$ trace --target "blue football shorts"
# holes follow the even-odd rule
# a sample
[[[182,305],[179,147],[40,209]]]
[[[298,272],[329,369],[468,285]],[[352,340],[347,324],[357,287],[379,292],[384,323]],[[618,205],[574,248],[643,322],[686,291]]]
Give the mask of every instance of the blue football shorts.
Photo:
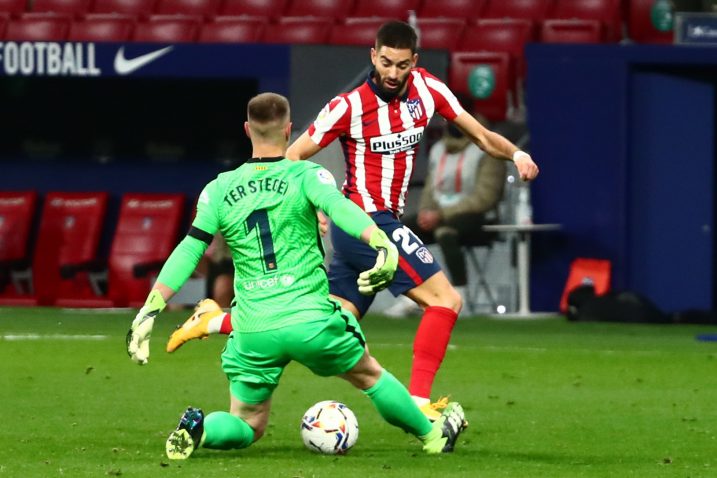
[[[373,267],[376,260],[376,252],[361,240],[353,238],[332,223],[330,229],[334,253],[328,272],[331,294],[349,301],[356,306],[361,316],[365,315],[375,296],[366,296],[359,293],[356,282],[360,273]],[[390,212],[382,211],[369,214],[376,223],[397,246],[399,253],[399,266],[389,290],[395,297],[418,286],[442,269],[420,239],[406,226]]]

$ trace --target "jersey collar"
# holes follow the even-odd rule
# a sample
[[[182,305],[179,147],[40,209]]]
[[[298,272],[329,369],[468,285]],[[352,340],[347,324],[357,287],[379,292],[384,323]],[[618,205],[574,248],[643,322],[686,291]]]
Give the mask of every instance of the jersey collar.
[[[371,69],[368,73],[368,76],[366,82],[373,92],[377,96],[382,100],[387,103],[389,103],[396,98],[396,95],[388,94],[382,91],[374,81],[375,69]],[[406,84],[407,86],[405,93],[400,97],[400,101],[404,101],[405,102],[408,98],[408,92],[410,88],[412,81],[413,76],[409,72],[409,77]]]
[[[255,163],[260,162],[264,163],[271,162],[276,162],[285,159],[283,156],[279,156],[275,157],[258,157],[252,158],[247,161],[247,163]]]

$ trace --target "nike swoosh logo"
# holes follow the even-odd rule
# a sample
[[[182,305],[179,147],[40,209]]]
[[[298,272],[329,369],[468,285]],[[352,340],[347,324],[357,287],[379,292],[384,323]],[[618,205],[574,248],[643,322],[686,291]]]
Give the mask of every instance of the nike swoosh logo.
[[[127,75],[139,69],[171,51],[174,46],[169,46],[156,51],[155,51],[130,59],[126,59],[124,53],[124,47],[122,47],[117,51],[114,62],[114,67],[117,74],[122,75]]]
[[[363,121],[362,124],[365,127],[370,125],[374,123],[377,120],[370,120],[368,121]]]

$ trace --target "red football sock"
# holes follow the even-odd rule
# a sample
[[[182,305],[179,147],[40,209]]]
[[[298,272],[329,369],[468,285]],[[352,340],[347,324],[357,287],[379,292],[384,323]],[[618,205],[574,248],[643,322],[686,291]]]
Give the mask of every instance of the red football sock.
[[[231,333],[233,329],[231,321],[231,314],[229,313],[225,313],[221,324],[220,330],[220,334],[224,334],[227,335]]]
[[[430,398],[433,381],[445,355],[452,331],[458,316],[456,312],[449,308],[436,306],[431,306],[426,308],[416,334],[413,347],[413,360],[409,391],[411,395],[426,398]]]

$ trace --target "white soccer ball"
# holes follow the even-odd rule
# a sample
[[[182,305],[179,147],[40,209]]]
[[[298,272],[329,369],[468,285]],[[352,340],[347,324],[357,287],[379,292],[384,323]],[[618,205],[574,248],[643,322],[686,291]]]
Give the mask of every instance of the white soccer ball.
[[[359,433],[358,422],[353,412],[344,404],[333,400],[328,400],[317,403],[308,409],[304,415],[301,425],[301,436],[306,447],[315,452],[326,454],[343,454],[356,444]]]

